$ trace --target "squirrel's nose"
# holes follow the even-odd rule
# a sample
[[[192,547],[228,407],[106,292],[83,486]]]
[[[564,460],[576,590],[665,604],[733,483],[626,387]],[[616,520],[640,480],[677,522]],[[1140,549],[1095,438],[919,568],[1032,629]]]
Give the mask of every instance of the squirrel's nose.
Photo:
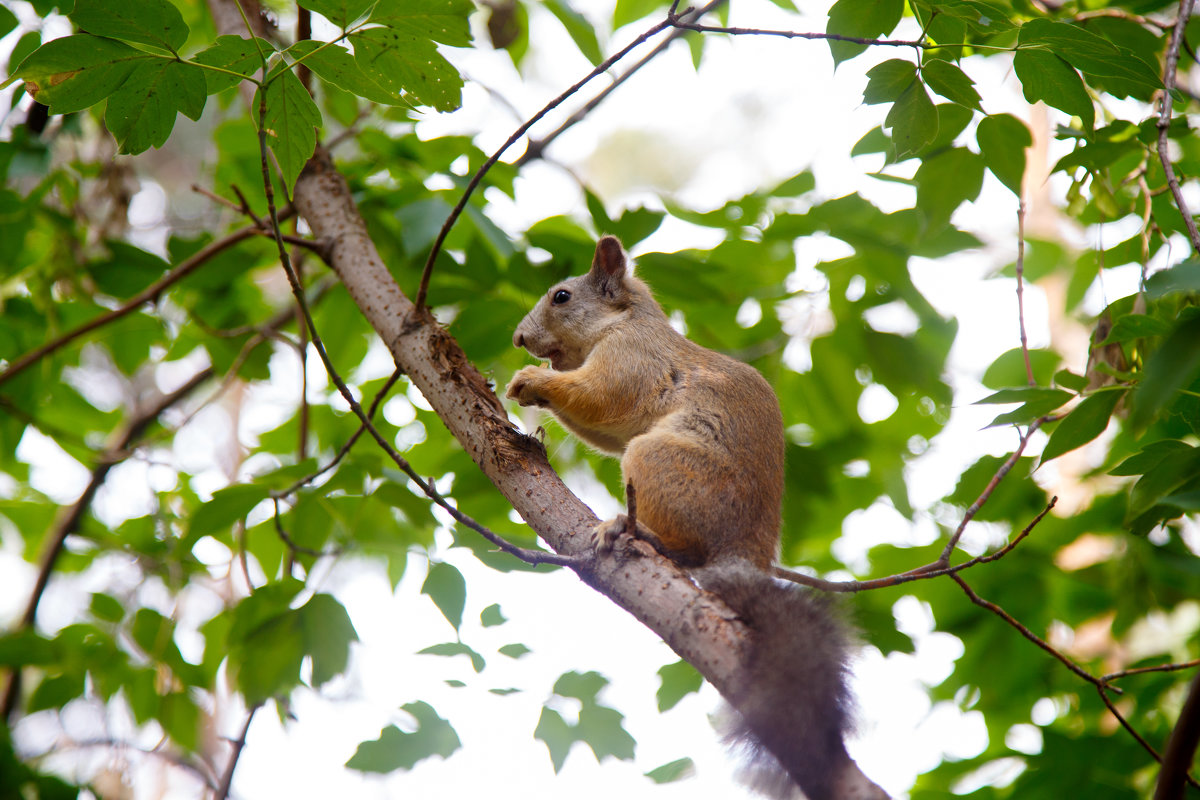
[[[524,337],[522,332],[516,331],[513,336],[513,343],[515,347],[520,348],[524,347]]]

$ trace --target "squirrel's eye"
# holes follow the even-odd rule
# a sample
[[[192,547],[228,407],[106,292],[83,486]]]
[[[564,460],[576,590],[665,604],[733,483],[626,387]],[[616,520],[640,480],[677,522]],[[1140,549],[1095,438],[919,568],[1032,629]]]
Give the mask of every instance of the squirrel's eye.
[[[566,303],[570,300],[571,294],[568,290],[560,289],[554,293],[552,300],[553,304],[557,305]]]

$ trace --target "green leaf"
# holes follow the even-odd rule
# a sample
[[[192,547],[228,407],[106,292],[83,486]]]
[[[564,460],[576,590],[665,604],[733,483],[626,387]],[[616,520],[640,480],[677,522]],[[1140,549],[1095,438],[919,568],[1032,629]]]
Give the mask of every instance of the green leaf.
[[[290,609],[290,602],[303,585],[299,580],[289,579],[262,587],[240,602],[235,609],[227,639],[229,648],[229,667],[236,686],[250,704],[259,703],[292,690],[300,681],[300,668],[307,651],[305,636],[300,616]]]
[[[917,206],[921,211],[930,229],[939,229],[949,224],[952,214],[963,202],[972,201],[977,197],[982,186],[984,163],[980,156],[964,148],[951,148],[924,158],[913,179],[917,185]]]
[[[1165,498],[1171,495],[1186,484],[1195,480],[1200,473],[1200,448],[1180,448],[1176,447],[1157,460],[1133,486],[1130,492],[1129,505],[1127,519],[1132,520],[1151,509]]]
[[[101,593],[92,593],[89,607],[90,613],[98,619],[110,622],[119,622],[125,617],[125,607],[120,601],[110,595]]]
[[[371,14],[370,21],[393,28],[397,33],[421,39],[428,39],[448,45],[460,47],[470,44],[471,40],[469,17],[474,10],[474,4],[468,0],[379,0]]]
[[[560,771],[570,750],[576,739],[574,732],[559,713],[547,707],[544,707],[534,732],[534,738],[545,743],[549,752],[554,770],[556,774]]]
[[[123,153],[136,154],[153,147],[160,147],[166,142],[174,125],[177,112],[181,112],[194,120],[198,120],[203,110],[207,93],[207,85],[203,70],[194,65],[174,61],[157,60],[137,66],[122,85],[109,99],[105,115],[105,123],[119,143]]]
[[[344,29],[351,23],[363,16],[372,6],[373,0],[299,0],[300,6],[323,16],[335,25]]]
[[[1157,299],[1171,295],[1200,292],[1200,260],[1190,259],[1174,266],[1155,273],[1146,280],[1146,294],[1149,299]]]
[[[1023,404],[1017,409],[998,416],[987,427],[1016,424],[1027,424],[1054,411],[1074,397],[1072,393],[1054,389],[1035,387],[1025,387],[1002,390],[976,403],[980,404],[1018,402]]]
[[[300,618],[305,640],[305,647],[312,660],[312,682],[314,687],[318,687],[346,669],[349,659],[350,643],[359,640],[356,631],[344,607],[332,595],[317,593],[296,612]]]
[[[411,733],[405,733],[392,724],[383,729],[378,739],[361,743],[354,754],[346,763],[346,767],[360,772],[375,773],[387,773],[401,769],[408,770],[422,760],[435,756],[447,758],[461,747],[461,742],[452,726],[424,701],[407,704],[401,708],[416,719],[416,729]]]
[[[315,150],[316,138],[315,129],[323,123],[320,111],[299,79],[290,69],[276,74],[266,87],[266,113],[260,128],[265,131],[268,144],[278,160],[285,184],[290,193],[301,170]],[[255,101],[256,117],[262,92],[261,88],[256,94]]]
[[[1135,390],[1129,422],[1135,430],[1140,430],[1155,420],[1163,410],[1176,401],[1178,391],[1192,384],[1200,373],[1200,314],[1180,321],[1162,344],[1146,361],[1143,378]]]
[[[1110,475],[1121,476],[1142,475],[1148,472],[1169,456],[1174,456],[1181,453],[1189,453],[1195,448],[1179,440],[1169,439],[1152,442],[1144,447],[1137,453],[1129,457],[1109,471]]]
[[[428,595],[454,628],[458,630],[461,625],[465,603],[466,581],[456,567],[444,562],[432,564],[422,586],[421,593]]]
[[[460,107],[463,82],[457,70],[439,53],[431,40],[411,35],[392,28],[371,28],[352,34],[349,39],[360,67],[371,78],[393,94],[408,93],[417,103],[430,106],[439,111],[450,111]]]
[[[902,160],[921,151],[937,137],[939,127],[937,112],[923,85],[915,79],[894,103],[885,120],[885,126],[891,129],[892,139],[896,149],[897,160]]]
[[[1146,101],[1163,86],[1157,71],[1132,52],[1118,47],[1102,37],[1073,24],[1045,19],[1033,19],[1021,27],[1019,37],[1020,52],[1030,47],[1039,47],[1055,54],[1086,74],[1102,78],[1106,90],[1120,97],[1132,95]]]
[[[1045,403],[1050,411],[1068,402],[1073,396],[1071,393],[1056,389],[1034,386],[1027,386],[1002,389],[973,403],[977,405],[1017,403]]]
[[[698,691],[703,683],[703,678],[692,666],[685,661],[681,660],[672,664],[665,665],[658,670],[661,683],[656,695],[658,708],[660,712],[666,711],[674,707],[685,695]]]
[[[156,716],[172,740],[189,752],[194,752],[198,749],[201,727],[201,717],[200,710],[187,694],[182,692],[171,692],[158,699],[159,708]]]
[[[243,518],[260,502],[269,496],[269,488],[254,484],[237,484],[214,492],[212,499],[200,506],[191,519],[188,530],[188,538],[192,541],[226,528]]]
[[[947,99],[971,109],[982,111],[980,96],[974,87],[974,82],[956,65],[944,60],[935,59],[927,62],[921,67],[921,74],[926,83],[931,89]]]
[[[476,651],[461,642],[451,642],[433,645],[425,648],[417,652],[420,654],[450,657],[461,655],[467,655],[471,660],[473,669],[477,673],[481,672],[486,666],[485,659]]]
[[[398,106],[410,105],[402,93],[392,88],[381,85],[364,73],[358,61],[344,48],[310,40],[304,40],[294,44],[287,52],[291,57],[300,60],[322,79],[346,91],[375,103]]]
[[[599,692],[608,684],[608,680],[597,672],[593,671],[582,673],[571,671],[560,676],[553,687],[553,692],[559,696],[576,698],[587,703],[594,703]]]
[[[1087,130],[1094,128],[1094,107],[1081,79],[1069,64],[1053,53],[1043,50],[1021,48],[1015,53],[1013,61],[1014,69],[1021,83],[1024,96],[1030,103],[1042,101],[1071,115],[1079,117]]]
[[[1093,440],[1106,429],[1110,418],[1118,403],[1125,393],[1124,389],[1099,392],[1084,399],[1062,419],[1051,434],[1042,454],[1041,462],[1045,463],[1065,453],[1075,449]]]
[[[595,31],[595,27],[583,15],[576,11],[564,0],[544,0],[545,7],[558,19],[581,52],[593,65],[598,64],[604,59]]]
[[[46,639],[29,629],[19,629],[0,635],[0,665],[7,668],[33,666],[47,666],[58,660],[59,656],[55,644],[50,640]]]
[[[633,760],[636,742],[623,727],[623,715],[614,709],[601,706],[585,704],[579,714],[578,722],[575,728],[576,735],[590,747],[598,761],[610,756],[623,760]]]
[[[1104,345],[1125,342],[1138,339],[1166,335],[1172,330],[1171,324],[1157,317],[1141,314],[1132,314],[1124,314],[1116,320],[1109,334],[1100,344]]]
[[[693,777],[696,773],[695,765],[691,758],[683,758],[664,764],[644,774],[656,784],[670,783]]]
[[[514,659],[517,659],[533,651],[525,645],[520,643],[512,643],[500,647],[497,651],[501,654]]]
[[[0,6],[0,38],[2,38],[16,28],[19,22],[18,18],[6,7]]]
[[[904,0],[839,0],[830,8],[826,33],[858,38],[874,38],[891,33],[899,23],[904,9]],[[830,50],[835,66],[865,51],[866,45],[829,39]]]
[[[1025,149],[1032,145],[1032,137],[1027,127],[1013,115],[999,114],[986,117],[980,121],[976,134],[977,139],[985,164],[1002,184],[1019,197],[1026,164]]]
[[[24,59],[13,75],[25,81],[26,89],[35,100],[46,105],[56,114],[67,114],[87,108],[108,97],[122,85],[138,65],[156,59],[143,52],[116,41],[87,34],[79,34],[54,40],[44,45]]]
[[[499,604],[492,604],[484,609],[480,615],[481,624],[485,627],[494,627],[505,623],[507,620],[502,613]]]
[[[95,35],[148,45],[175,53],[183,46],[189,36],[189,29],[178,9],[167,0],[138,0],[134,2],[113,2],[109,0],[76,0],[73,10],[68,15],[77,27]]]
[[[234,75],[212,70],[204,70],[208,94],[213,94],[232,87],[240,83],[239,75],[247,78],[262,69],[264,56],[269,56],[275,52],[273,45],[265,39],[252,40],[232,35],[224,35],[217,38],[215,43],[198,53],[194,58],[196,63],[220,68],[238,74]]]
[[[900,59],[892,59],[880,63],[866,72],[868,82],[863,94],[864,104],[877,104],[896,101],[916,80],[916,67],[912,62]]]

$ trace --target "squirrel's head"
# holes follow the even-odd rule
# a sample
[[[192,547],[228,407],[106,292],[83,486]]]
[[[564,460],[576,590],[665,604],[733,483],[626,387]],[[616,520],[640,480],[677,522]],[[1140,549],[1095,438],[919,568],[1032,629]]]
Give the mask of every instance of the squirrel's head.
[[[568,279],[552,286],[517,327],[513,339],[514,346],[523,347],[537,357],[548,359],[555,370],[563,371],[575,369],[582,365],[593,347],[611,325],[623,319],[640,294],[650,295],[628,274],[626,257],[618,238],[605,236],[598,241],[591,269],[587,274]]]

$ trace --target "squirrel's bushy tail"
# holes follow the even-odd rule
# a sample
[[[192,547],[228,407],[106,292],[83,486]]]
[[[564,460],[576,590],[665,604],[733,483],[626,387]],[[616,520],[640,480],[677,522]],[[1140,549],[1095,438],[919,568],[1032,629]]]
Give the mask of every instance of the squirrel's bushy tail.
[[[745,562],[733,561],[697,570],[696,576],[702,587],[719,595],[751,630],[752,643],[747,661],[747,676],[730,699],[735,707],[726,741],[750,756],[746,777],[752,788],[776,798],[797,797],[797,784],[809,800],[831,800],[840,794],[836,787],[850,760],[844,746],[844,737],[851,725],[852,700],[847,683],[851,633],[828,597],[794,585],[785,585]]]

